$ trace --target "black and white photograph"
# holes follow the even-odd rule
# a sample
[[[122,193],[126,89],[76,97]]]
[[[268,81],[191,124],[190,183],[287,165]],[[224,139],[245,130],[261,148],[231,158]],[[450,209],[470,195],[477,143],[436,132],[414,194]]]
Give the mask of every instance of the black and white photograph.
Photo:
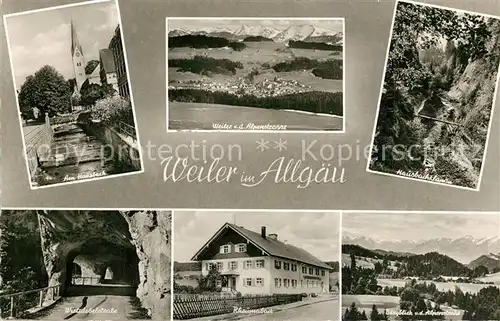
[[[98,0],[5,15],[4,20],[17,105],[27,170],[31,189],[72,183],[143,172],[142,159],[130,86],[125,48],[121,27],[118,3],[114,0]],[[5,106],[5,108],[16,108],[16,106]]]
[[[167,38],[167,131],[316,131],[345,132],[344,110],[344,18],[183,18],[166,18]]]
[[[500,63],[500,18],[492,16],[410,1],[398,1],[396,4],[375,126],[371,146],[371,157],[367,165],[367,171],[376,173],[470,190],[479,191],[496,97]]]
[[[370,213],[342,213],[342,320],[500,320],[500,213],[414,213]]]
[[[174,213],[173,244],[173,320],[215,320],[272,321],[278,320],[299,321],[305,320],[318,321],[336,320],[340,319],[339,284],[340,237],[340,212],[243,211],[176,211]]]
[[[171,235],[172,211],[137,209],[109,210],[7,209],[0,212],[0,316],[1,320],[14,319],[53,321],[70,320],[105,320],[112,321],[135,320],[169,320],[171,313]]]

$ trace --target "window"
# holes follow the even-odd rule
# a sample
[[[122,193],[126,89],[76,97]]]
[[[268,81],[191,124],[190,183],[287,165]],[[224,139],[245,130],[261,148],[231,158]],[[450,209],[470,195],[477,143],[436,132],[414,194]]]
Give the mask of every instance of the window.
[[[309,274],[313,275],[314,273],[314,269],[313,268],[309,268]]]
[[[292,278],[291,283],[293,288],[296,288],[297,286],[297,280],[293,279]]]
[[[217,269],[218,271],[222,271],[223,269],[223,264],[222,262],[218,262],[216,263]]]
[[[264,260],[256,260],[255,265],[256,268],[264,268]]]
[[[305,284],[304,280],[301,280],[301,288],[304,288]]]
[[[286,270],[290,270],[290,263],[284,262],[283,265],[283,269]]]
[[[289,279],[284,279],[283,282],[284,287],[289,287]]]
[[[322,276],[325,276],[325,270],[322,270],[321,273]]]
[[[277,260],[275,260],[275,268],[277,269],[281,269],[281,261]]]
[[[252,278],[246,278],[244,282],[245,286],[251,286],[253,285]]]
[[[315,270],[315,274],[319,276],[320,275],[320,271],[319,268],[316,268]]]
[[[281,287],[281,279],[279,278],[275,278],[275,287]]]
[[[229,263],[229,269],[232,270],[236,270],[238,266],[237,261],[232,261],[230,262]]]
[[[297,265],[295,264],[291,264],[291,270],[293,271],[297,271]]]
[[[216,287],[222,287],[222,281],[220,280],[216,280]]]
[[[262,278],[256,278],[256,286],[263,286],[264,284],[264,279]]]
[[[81,62],[77,62],[77,66],[81,66]]]
[[[248,260],[246,261],[245,262],[245,269],[249,269],[253,268],[253,262],[252,260]]]
[[[303,266],[302,268],[302,272],[303,274],[307,274],[307,267]]]
[[[243,243],[239,244],[237,244],[235,248],[235,251],[238,252],[246,252],[247,250],[247,245]]]
[[[220,253],[225,254],[230,253],[230,245],[228,244],[226,245],[224,245],[220,247]]]
[[[310,288],[311,286],[311,281],[308,280],[307,283],[307,288]]]

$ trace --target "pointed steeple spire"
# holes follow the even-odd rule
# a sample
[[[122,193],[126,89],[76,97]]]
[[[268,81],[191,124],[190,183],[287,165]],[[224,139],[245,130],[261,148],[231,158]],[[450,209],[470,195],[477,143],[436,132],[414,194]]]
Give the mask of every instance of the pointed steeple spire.
[[[82,47],[81,46],[77,36],[76,30],[73,23],[73,20],[71,19],[71,50],[72,56],[74,53],[76,48],[78,48],[79,52],[83,55]]]

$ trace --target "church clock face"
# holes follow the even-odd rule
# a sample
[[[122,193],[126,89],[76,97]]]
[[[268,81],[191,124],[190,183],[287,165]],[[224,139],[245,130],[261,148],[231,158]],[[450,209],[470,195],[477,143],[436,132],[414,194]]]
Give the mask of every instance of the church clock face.
[[[79,57],[80,56],[79,52],[76,52],[76,57]]]

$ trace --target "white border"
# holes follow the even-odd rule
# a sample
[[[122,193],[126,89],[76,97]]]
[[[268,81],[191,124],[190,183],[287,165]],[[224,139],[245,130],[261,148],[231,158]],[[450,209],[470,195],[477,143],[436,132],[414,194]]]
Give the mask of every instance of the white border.
[[[118,21],[120,29],[120,34],[123,47],[123,53],[125,62],[125,66],[127,70],[127,78],[130,95],[130,103],[131,103],[134,120],[137,139],[137,146],[139,154],[141,169],[137,171],[125,173],[111,174],[101,177],[84,179],[68,182],[64,182],[56,184],[51,184],[40,186],[33,186],[31,174],[29,169],[25,138],[23,129],[19,103],[17,94],[15,94],[17,110],[23,145],[24,158],[31,191],[33,190],[48,188],[59,186],[75,184],[125,176],[134,175],[144,173],[144,166],[143,153],[140,141],[137,118],[136,114],[132,87],[130,79],[130,69],[129,69],[127,56],[120,10],[118,0],[92,0],[88,1],[39,9],[26,11],[10,14],[3,15],[3,20],[8,50],[12,79],[15,93],[17,89],[15,78],[15,74],[7,25],[7,18],[29,14],[85,5],[89,5],[107,2],[115,2],[118,15]]]
[[[387,176],[422,182],[472,191],[479,192],[485,165],[488,146],[494,114],[495,107],[497,98],[500,79],[500,65],[497,72],[497,76],[490,115],[482,162],[481,168],[476,188],[472,188],[468,187],[443,183],[417,178],[408,177],[391,173],[388,173],[380,171],[376,171],[369,168],[372,157],[373,146],[377,127],[383,90],[385,82],[386,68],[393,34],[393,30],[397,9],[399,2],[430,7],[464,13],[477,16],[481,16],[500,20],[500,17],[486,14],[469,11],[431,4],[410,0],[396,0],[393,15],[385,61],[378,102],[376,115],[370,146],[370,156],[367,162],[366,168],[366,172]]]
[[[345,69],[346,63],[346,52],[345,17],[334,17],[330,18],[320,17],[166,17],[165,22],[165,72],[166,82],[165,86],[166,90],[166,130],[168,133],[175,132],[184,132],[227,133],[319,133],[342,134],[346,133],[346,73]],[[195,129],[184,129],[174,130],[169,128],[169,107],[168,84],[168,32],[169,34],[168,23],[169,20],[338,20],[342,21],[342,31],[343,35],[342,44],[343,42],[342,59],[343,76],[342,83],[343,109],[342,122],[342,131],[332,130],[325,130],[321,129],[317,130],[223,130],[213,129],[209,130]],[[309,113],[311,114],[327,117],[341,118],[340,116],[325,114]]]

